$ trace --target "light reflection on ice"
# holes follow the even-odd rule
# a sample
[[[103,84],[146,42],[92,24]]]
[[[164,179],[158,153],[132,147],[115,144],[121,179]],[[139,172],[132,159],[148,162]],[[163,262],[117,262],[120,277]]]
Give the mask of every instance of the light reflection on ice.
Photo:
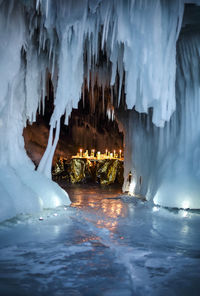
[[[183,232],[181,233],[187,234],[189,232],[189,228],[188,225],[184,225],[181,230]]]
[[[180,210],[179,213],[180,216],[184,218],[188,218],[189,216],[189,212],[185,210]]]
[[[73,202],[72,207],[61,207],[55,210],[58,216],[54,216],[55,211],[47,210],[40,215],[45,219],[41,222],[33,216],[25,219],[18,223],[8,224],[3,228],[1,223],[0,240],[0,286],[3,276],[10,278],[13,283],[26,283],[29,290],[31,288],[38,293],[42,288],[55,294],[60,288],[60,295],[104,295],[118,290],[119,294],[125,291],[131,295],[170,295],[171,291],[183,288],[180,295],[184,295],[184,288],[187,293],[199,275],[200,269],[198,253],[200,240],[198,236],[198,230],[200,219],[198,212],[170,210],[159,207],[152,207],[148,204],[133,198],[112,199],[103,192],[99,191],[97,196],[87,191],[72,196]],[[191,219],[185,219],[185,212]],[[117,197],[111,194],[110,197]]]
[[[159,207],[154,206],[152,210],[154,212],[155,212],[159,211]]]

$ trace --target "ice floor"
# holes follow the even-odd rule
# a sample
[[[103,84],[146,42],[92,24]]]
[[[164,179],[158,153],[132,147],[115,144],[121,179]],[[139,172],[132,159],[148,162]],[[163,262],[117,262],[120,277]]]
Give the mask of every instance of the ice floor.
[[[58,208],[54,210],[48,210],[33,216],[20,216],[0,224],[0,296],[8,295],[17,296],[29,295],[102,296],[157,295],[161,296],[186,295],[200,295],[200,211],[171,210],[160,208],[133,198],[120,195],[120,191],[118,187],[101,188],[97,186],[81,185],[83,186],[70,186],[69,192],[72,202],[71,206]],[[39,220],[40,216],[44,220]]]

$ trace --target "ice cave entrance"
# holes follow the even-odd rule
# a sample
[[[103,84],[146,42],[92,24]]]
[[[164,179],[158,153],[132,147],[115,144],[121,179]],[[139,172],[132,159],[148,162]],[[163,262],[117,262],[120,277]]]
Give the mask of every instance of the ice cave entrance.
[[[112,97],[110,86],[103,87],[98,85],[97,79],[93,87],[88,87],[85,82],[82,92],[81,98],[76,109],[74,107],[69,118],[68,125],[64,124],[64,115],[61,119],[61,125],[60,136],[54,156],[52,166],[52,179],[60,184],[73,184],[92,183],[104,185],[109,185],[114,184],[122,187],[123,183],[124,164],[123,131],[119,129],[117,118],[115,114],[114,107],[115,98]],[[50,77],[47,83],[47,95],[45,99],[45,109],[44,116],[38,113],[36,122],[31,125],[27,125],[24,131],[25,146],[27,153],[37,167],[46,148],[48,140],[49,126],[50,119],[52,115],[54,106],[54,92]]]
[[[56,10],[61,17],[64,10],[58,5],[52,6],[48,15],[48,7],[41,5],[41,12],[45,15],[44,19],[40,19],[40,15],[35,14],[35,34],[29,42],[35,46],[28,51],[25,46],[22,53],[20,45],[20,57],[23,52],[23,66],[26,70],[26,97],[31,102],[25,104],[25,114],[33,123],[38,105],[32,103],[37,95],[39,105],[44,96],[44,84],[47,68],[52,76],[52,82],[55,88],[54,108],[50,124],[51,128],[47,148],[37,170],[50,179],[52,158],[55,172],[55,163],[58,157],[67,158],[64,152],[57,154],[65,145],[71,148],[71,156],[95,149],[96,152],[104,153],[108,150],[126,149],[124,163],[124,178],[123,191],[126,191],[126,185],[129,184],[129,191],[140,195],[160,206],[183,208],[187,207],[195,209],[200,207],[199,202],[199,161],[200,150],[198,146],[199,140],[199,79],[199,68],[199,35],[195,28],[199,26],[199,18],[195,16],[195,5],[184,6],[184,1],[159,1],[154,4],[148,1],[141,6],[139,1],[133,1],[131,6],[122,1],[121,5],[115,5],[113,1],[106,1],[96,6],[81,1],[82,5],[72,6],[64,5],[67,11],[75,12],[71,16],[70,21],[66,18],[60,17],[56,18],[56,25],[50,20]],[[116,141],[117,137],[113,135],[110,120],[113,114],[114,109],[117,120],[123,128],[125,141],[124,146]],[[56,129],[55,138],[60,134],[60,138],[56,153],[54,154],[55,146],[52,142],[54,129]],[[60,119],[64,113],[68,126],[60,129]],[[39,48],[35,38],[42,27]],[[32,84],[33,74],[39,72],[34,88]],[[45,21],[42,26],[38,29],[39,20]],[[69,172],[78,171],[77,167],[71,168]],[[39,61],[36,68],[33,56]],[[78,167],[83,174],[82,162]],[[33,89],[41,90],[35,95]],[[69,137],[63,136],[66,129]],[[61,126],[63,126],[64,119],[61,119]],[[105,119],[107,113],[109,120]],[[107,131],[101,132],[106,127]],[[108,147],[111,142],[113,147]],[[72,109],[71,117],[68,121]]]

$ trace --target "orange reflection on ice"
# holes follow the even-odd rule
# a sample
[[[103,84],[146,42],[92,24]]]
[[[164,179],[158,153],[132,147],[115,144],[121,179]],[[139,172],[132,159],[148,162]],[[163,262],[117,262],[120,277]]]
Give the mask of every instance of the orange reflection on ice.
[[[98,241],[101,239],[97,236],[90,236],[86,237],[82,239],[81,239],[75,243],[80,244],[85,243],[93,241]]]
[[[98,213],[94,216],[98,219],[92,219],[92,223],[96,224],[96,227],[102,228],[106,228],[113,232],[117,228],[118,222],[120,218],[126,217],[127,213],[127,207],[118,196],[121,194],[121,189],[113,187],[106,187],[106,188],[98,186],[91,186],[84,185],[80,186],[74,186],[70,188],[74,191],[69,192],[70,198],[72,202],[71,207],[75,207],[92,213],[92,215]]]
[[[101,205],[104,213],[107,217],[114,218],[114,219],[120,216],[123,217],[125,217],[126,213],[126,209],[124,205],[120,199],[104,199],[101,201]]]
[[[105,228],[111,231],[114,231],[116,229],[118,222],[116,221],[107,221],[103,219],[97,221],[97,226],[100,228]]]

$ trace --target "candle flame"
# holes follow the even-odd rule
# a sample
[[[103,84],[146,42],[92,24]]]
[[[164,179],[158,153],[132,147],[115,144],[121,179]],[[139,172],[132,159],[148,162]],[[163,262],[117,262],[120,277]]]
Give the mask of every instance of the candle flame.
[[[87,150],[80,148],[79,149],[76,155],[77,156],[72,156],[72,158],[84,158],[93,159],[91,158],[98,159],[104,159],[117,158],[121,161],[123,160],[122,153],[123,150],[122,149],[118,150],[113,150],[113,152],[112,152],[107,149],[105,149],[105,153],[101,154],[101,152],[97,150],[95,154],[95,149],[91,149],[91,155],[89,155],[88,150]],[[63,160],[61,157],[60,159],[63,161]],[[119,151],[119,153],[116,152]]]

